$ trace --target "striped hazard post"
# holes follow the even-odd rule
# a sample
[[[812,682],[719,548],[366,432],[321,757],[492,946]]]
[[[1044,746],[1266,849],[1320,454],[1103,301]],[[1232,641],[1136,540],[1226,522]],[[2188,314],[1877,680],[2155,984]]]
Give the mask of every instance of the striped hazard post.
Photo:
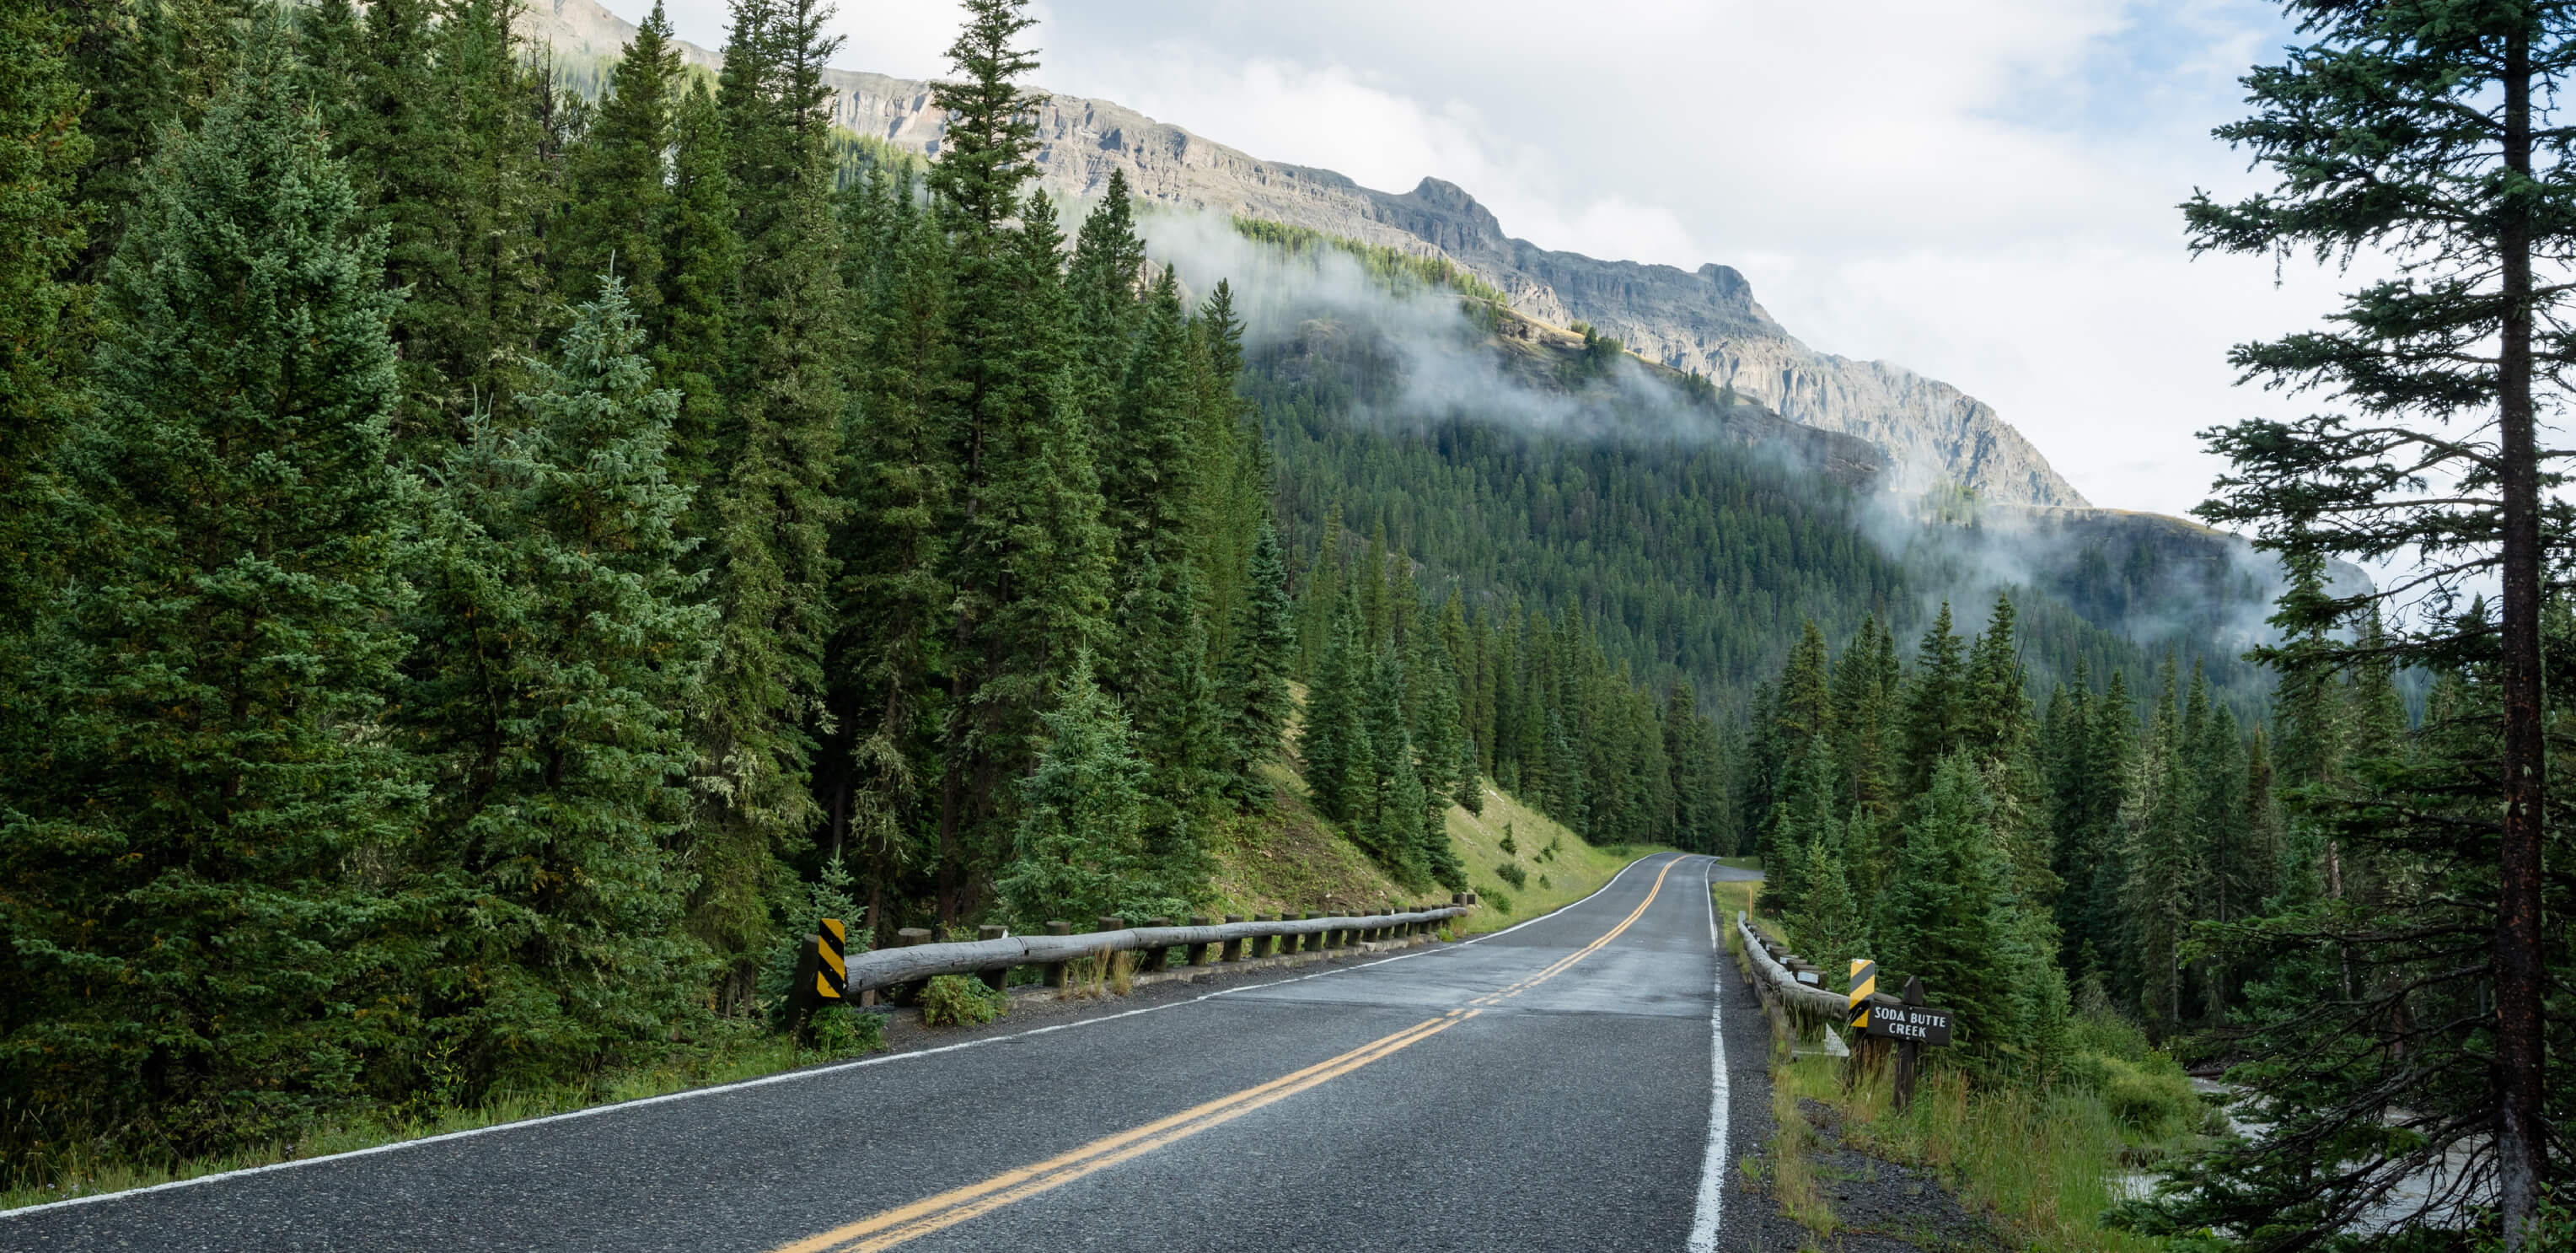
[[[1876,965],[1868,959],[1855,958],[1850,960],[1850,991],[1849,996],[1850,1024],[1853,1028],[1865,1030],[1870,1022],[1869,998],[1875,991]]]
[[[821,919],[820,927],[800,956],[791,995],[795,1041],[799,1048],[808,1042],[811,1015],[818,1009],[846,1003],[847,987],[846,958],[847,928],[841,919]]]
[[[847,940],[845,923],[841,920],[826,918],[821,920],[816,952],[818,960],[814,993],[818,1001],[839,1002],[846,999],[847,987],[846,956]]]

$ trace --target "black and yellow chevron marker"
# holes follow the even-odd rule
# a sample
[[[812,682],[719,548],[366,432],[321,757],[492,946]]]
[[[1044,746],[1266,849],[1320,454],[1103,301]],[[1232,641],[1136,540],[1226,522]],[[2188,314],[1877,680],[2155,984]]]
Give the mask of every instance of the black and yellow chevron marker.
[[[821,920],[821,929],[817,939],[817,954],[819,962],[815,978],[814,995],[819,1000],[838,1001],[846,999],[847,979],[845,954],[847,945],[846,928],[842,920],[827,918]]]
[[[1869,998],[1875,991],[1876,966],[1871,960],[1855,958],[1850,961],[1850,985],[1849,1002],[1852,1015],[1850,1024],[1857,1029],[1866,1029],[1869,1021]]]

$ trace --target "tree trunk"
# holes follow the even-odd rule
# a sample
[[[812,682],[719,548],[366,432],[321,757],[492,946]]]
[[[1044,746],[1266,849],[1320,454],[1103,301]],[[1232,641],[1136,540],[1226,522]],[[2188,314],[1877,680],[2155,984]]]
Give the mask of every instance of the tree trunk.
[[[2499,348],[2499,447],[2502,506],[2500,681],[2503,704],[2501,856],[2495,955],[2500,1104],[2497,1131],[2501,1214],[2507,1250],[2522,1248],[2533,1224],[2544,1149],[2541,1122],[2543,1072],[2541,910],[2541,866],[2544,772],[2542,711],[2540,494],[2533,394],[2532,229],[2520,186],[2509,186],[2500,207],[2498,244],[2505,309]],[[2531,169],[2531,36],[2528,23],[2506,36],[2504,162],[2517,184],[2529,180]]]

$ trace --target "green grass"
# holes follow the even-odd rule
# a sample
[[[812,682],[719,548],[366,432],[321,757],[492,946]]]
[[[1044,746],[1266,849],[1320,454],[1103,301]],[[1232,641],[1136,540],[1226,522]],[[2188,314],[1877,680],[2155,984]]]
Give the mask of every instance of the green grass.
[[[1710,886],[1715,907],[1720,918],[1721,928],[1730,938],[1730,943],[1735,943],[1733,921],[1738,912],[1751,912],[1753,898],[1763,884],[1757,881],[1713,881]]]
[[[2125,1164],[2158,1157],[2196,1134],[2204,1112],[2173,1059],[2152,1049],[2137,1029],[2107,1014],[2076,1021],[2071,1063],[2047,1084],[1976,1082],[1932,1051],[1911,1108],[1894,1110],[1889,1070],[1849,1087],[1840,1058],[1773,1058],[1774,1104],[1792,1107],[1800,1096],[1824,1103],[1839,1115],[1844,1143],[1872,1155],[1931,1169],[1972,1210],[1990,1213],[2016,1242],[2030,1249],[2141,1253],[2162,1248],[2161,1241],[2102,1227],[2101,1216],[2115,1202]],[[1757,884],[1717,884],[1720,909],[1744,908]],[[1789,941],[1781,925],[1756,914],[1756,930]],[[1729,928],[1729,948],[1741,947]]]
[[[711,1040],[659,1064],[613,1069],[587,1083],[562,1085],[540,1091],[499,1093],[473,1105],[408,1119],[381,1113],[312,1129],[293,1139],[234,1153],[156,1163],[108,1160],[76,1149],[58,1158],[48,1184],[22,1181],[11,1163],[10,1182],[0,1188],[0,1210],[195,1178],[230,1171],[340,1153],[760,1077],[882,1048],[873,1033],[846,1042],[843,1050],[794,1049],[790,1041],[748,1022],[715,1024]]]
[[[1637,858],[1661,850],[1655,846],[1594,847],[1570,830],[1485,781],[1481,815],[1453,805],[1448,814],[1448,831],[1483,906],[1466,920],[1464,935],[1488,932],[1540,915],[1591,894]],[[1526,876],[1523,886],[1510,886],[1499,872],[1506,865],[1518,865]],[[1500,845],[1508,832],[1518,854],[1504,853]]]
[[[1884,1071],[1848,1089],[1841,1059],[1804,1057],[1773,1060],[1774,1104],[1792,1106],[1800,1096],[1824,1103],[1841,1115],[1844,1143],[1872,1155],[1931,1169],[1971,1210],[1991,1213],[2017,1242],[2031,1249],[2143,1253],[2163,1247],[2159,1241],[2102,1227],[2100,1217],[2113,1204],[2124,1159],[2140,1152],[2141,1129],[2123,1118],[2102,1095],[2064,1080],[2045,1087],[1974,1083],[1962,1072],[1935,1064],[1927,1067],[1911,1109],[1898,1113],[1893,1107],[1890,1075]]]
[[[1838,1222],[1818,1182],[1817,1152],[1822,1142],[1798,1105],[1800,1093],[1794,1085],[1775,1081],[1771,1102],[1776,1127],[1769,1146],[1768,1191],[1783,1213],[1803,1226],[1820,1242],[1832,1238]],[[1785,1050],[1775,1049],[1773,1068],[1776,1075],[1788,1061]]]

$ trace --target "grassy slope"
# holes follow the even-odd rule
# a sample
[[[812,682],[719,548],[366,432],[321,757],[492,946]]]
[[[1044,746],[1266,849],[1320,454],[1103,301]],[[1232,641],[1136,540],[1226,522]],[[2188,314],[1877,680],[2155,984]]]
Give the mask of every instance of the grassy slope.
[[[1218,912],[1246,914],[1343,908],[1373,909],[1415,903],[1446,902],[1448,893],[1435,885],[1408,891],[1312,809],[1302,777],[1291,765],[1263,766],[1262,775],[1274,790],[1274,805],[1234,824],[1216,841]],[[1596,848],[1559,823],[1524,805],[1486,780],[1481,815],[1452,804],[1447,815],[1448,833],[1483,907],[1465,925],[1467,935],[1491,931],[1546,912],[1594,892],[1634,858],[1654,849],[1644,847]],[[1497,871],[1516,862],[1526,876],[1521,887],[1510,886]],[[1285,746],[1293,762],[1300,726],[1292,722]],[[1291,695],[1301,712],[1306,688],[1292,683]],[[1517,854],[1505,854],[1499,846],[1508,831]],[[1553,842],[1558,847],[1546,862],[1533,860]]]
[[[1311,808],[1302,779],[1286,766],[1266,766],[1262,776],[1274,787],[1274,805],[1229,827],[1217,842],[1217,912],[1246,914],[1351,908],[1368,909],[1446,900],[1446,891],[1435,886],[1406,890]],[[1591,893],[1647,848],[1598,849],[1555,821],[1526,806],[1486,781],[1482,815],[1454,805],[1448,811],[1448,833],[1484,908],[1468,921],[1466,933],[1482,933],[1543,913]],[[1512,887],[1497,871],[1516,863],[1526,875],[1522,887]],[[1499,846],[1508,831],[1517,854],[1506,854]],[[1535,859],[1553,842],[1557,850],[1544,862]]]
[[[1560,824],[1485,781],[1483,814],[1472,814],[1454,805],[1448,812],[1448,830],[1460,859],[1468,868],[1470,884],[1485,907],[1469,920],[1468,933],[1493,930],[1546,912],[1592,893],[1637,856],[1652,850],[1644,848],[1596,848]],[[1527,876],[1523,887],[1513,888],[1502,880],[1497,868],[1516,862]],[[1502,853],[1500,843],[1508,831],[1517,850],[1517,856]],[[1535,860],[1552,841],[1558,850],[1545,862]]]
[[[1219,866],[1215,882],[1220,912],[1245,914],[1316,910],[1373,909],[1444,898],[1437,890],[1407,893],[1358,848],[1333,830],[1309,805],[1302,781],[1285,767],[1273,765],[1261,768],[1277,799],[1273,806],[1229,827],[1216,849]]]

